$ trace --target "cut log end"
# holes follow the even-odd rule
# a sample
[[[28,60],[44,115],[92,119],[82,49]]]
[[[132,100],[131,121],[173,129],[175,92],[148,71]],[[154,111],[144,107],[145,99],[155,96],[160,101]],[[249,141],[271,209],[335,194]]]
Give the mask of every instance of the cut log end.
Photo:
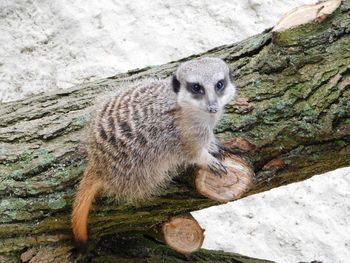
[[[234,155],[228,155],[222,163],[226,168],[228,172],[225,176],[220,177],[206,170],[202,169],[199,170],[195,181],[198,192],[207,197],[213,200],[221,202],[228,202],[239,198],[247,191],[251,188],[253,182],[254,172],[246,162],[240,158]]]
[[[281,32],[289,29],[294,28],[310,23],[318,23],[322,21],[331,14],[338,8],[341,3],[341,0],[327,0],[329,1],[322,2],[315,4],[298,7],[292,10],[282,17],[282,18],[275,26],[272,31],[277,32]]]
[[[165,241],[169,247],[179,252],[184,254],[188,254],[200,249],[204,240],[204,231],[199,225],[197,221],[191,216],[180,216],[182,217],[171,218],[168,222],[164,223],[162,228],[164,236]]]

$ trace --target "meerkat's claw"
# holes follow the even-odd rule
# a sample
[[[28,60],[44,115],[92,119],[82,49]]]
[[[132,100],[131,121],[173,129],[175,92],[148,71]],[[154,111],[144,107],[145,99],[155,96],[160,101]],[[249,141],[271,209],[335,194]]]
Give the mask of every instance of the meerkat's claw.
[[[227,174],[227,171],[224,165],[219,161],[215,161],[215,162],[209,165],[208,166],[209,171],[220,177],[222,177],[222,176]]]
[[[221,177],[223,176],[219,173],[220,172],[213,167],[214,166],[209,165],[208,166],[209,171],[216,175],[220,177]]]
[[[210,154],[215,157],[215,158],[219,160],[223,160],[225,159],[225,155],[229,154],[233,154],[233,151],[219,143],[216,142],[212,144],[210,150]]]
[[[218,150],[224,157],[225,153],[227,153],[232,154],[233,152],[233,151],[225,146],[224,146],[221,144],[217,144]]]
[[[219,160],[223,160],[225,157],[223,153],[219,148],[218,151],[214,152],[210,152],[210,154],[214,157]]]
[[[227,174],[227,170],[225,166],[220,162],[219,161],[220,169],[224,174]]]

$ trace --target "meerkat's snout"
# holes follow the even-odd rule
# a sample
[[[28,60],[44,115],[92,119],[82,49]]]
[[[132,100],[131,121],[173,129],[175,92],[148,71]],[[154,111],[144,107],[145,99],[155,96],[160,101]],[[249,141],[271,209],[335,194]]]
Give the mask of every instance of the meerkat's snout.
[[[219,109],[219,106],[217,102],[213,103],[209,103],[207,107],[208,111],[211,113],[217,113]]]

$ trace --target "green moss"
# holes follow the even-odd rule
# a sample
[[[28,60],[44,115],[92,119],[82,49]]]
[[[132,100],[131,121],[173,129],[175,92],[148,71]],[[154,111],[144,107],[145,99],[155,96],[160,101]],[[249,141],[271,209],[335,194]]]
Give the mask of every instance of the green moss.
[[[0,182],[0,190],[4,190],[8,188],[12,188],[16,183],[16,181],[12,179],[6,179],[8,180],[4,180]]]
[[[311,123],[308,122],[304,120],[302,120],[295,123],[298,125],[294,125],[292,128],[294,135],[295,136],[303,138],[317,138],[315,137],[318,133],[318,131],[322,130],[323,126],[321,124]]]
[[[17,157],[19,161],[26,164],[27,163],[28,163],[33,160],[34,156],[33,157],[32,151],[31,151],[27,148],[26,147],[23,151],[17,154]]]
[[[47,155],[48,154],[48,150],[43,146],[41,146],[38,150],[38,154],[41,155]]]
[[[0,170],[0,178],[2,178],[9,179],[10,177],[10,172],[9,172],[5,170]]]
[[[15,200],[11,202],[11,206],[12,205],[14,210],[19,211],[24,207],[26,206],[27,202],[25,199],[20,198],[16,198]]]
[[[6,154],[8,152],[7,149],[4,149],[0,148],[0,153],[2,154]]]
[[[43,183],[45,183],[47,185],[52,186],[59,185],[63,182],[60,179],[62,178],[56,176],[52,177],[50,179],[50,177],[45,179],[44,181],[43,179]]]
[[[90,115],[88,114],[82,114],[74,118],[73,123],[73,125],[77,126],[82,128],[83,127],[88,123],[90,119]]]
[[[67,170],[62,170],[64,171],[60,171],[58,174],[59,177],[67,178],[70,177],[70,172]]]
[[[11,222],[11,220],[21,220],[30,218],[30,213],[27,212],[29,211],[23,211],[23,209],[27,204],[26,200],[19,198],[13,198],[9,200],[2,200],[0,203],[0,211],[3,216],[1,219],[1,222]]]
[[[55,210],[64,208],[67,204],[66,200],[65,199],[61,197],[61,198],[54,199],[50,199],[48,203],[48,205],[50,208]]]
[[[33,195],[35,195],[41,192],[41,191],[29,184],[28,186],[27,184],[27,190],[28,194]]]
[[[337,140],[336,139],[335,144],[341,147],[344,147],[348,145],[348,143],[344,140]]]
[[[292,87],[290,91],[291,96],[294,96],[298,98],[305,98],[308,94],[310,92],[306,92],[305,86],[302,82],[301,84],[298,84]]]
[[[254,86],[258,89],[261,87],[262,83],[260,79],[254,81]]]
[[[300,116],[302,117],[304,121],[309,122],[313,122],[317,121],[318,115],[319,117],[319,112],[317,111],[313,108],[307,103],[305,103],[303,108],[301,112],[300,111]]]
[[[7,209],[10,204],[11,203],[7,200],[3,200],[1,201],[0,202],[0,206],[2,212],[5,208]]]
[[[313,45],[317,38],[322,38],[321,34],[322,34],[329,30],[331,24],[333,19],[339,12],[339,10],[330,15],[330,16],[320,23],[310,23],[294,28],[280,32],[274,32],[273,37],[273,42],[281,46],[290,46],[299,44],[304,44]]]
[[[277,120],[281,119],[282,118],[290,117],[294,115],[293,108],[293,102],[289,100],[278,100],[275,102],[270,104],[265,108],[261,108],[256,110],[256,118],[258,118],[262,122],[268,124],[275,124]]]
[[[315,161],[319,160],[320,159],[320,155],[315,153],[311,155],[311,159]]]
[[[219,133],[224,132],[224,131],[229,129],[231,125],[231,121],[230,114],[228,114],[224,113],[220,121],[216,127],[214,131],[215,133]]]
[[[161,242],[157,242],[153,237],[151,238],[146,235],[139,233],[130,232],[108,236],[102,239],[97,245],[98,249],[92,261],[94,263],[111,262],[140,263],[146,261],[150,263],[164,262],[165,263],[181,263],[188,262],[207,263],[211,262],[222,263],[273,263],[272,261],[262,260],[256,259],[233,253],[229,253],[220,251],[213,251],[201,249],[198,251],[188,255],[184,255],[173,250],[172,250]]]
[[[232,130],[236,131],[235,130],[247,129],[250,126],[257,122],[257,117],[255,115],[249,114],[247,115],[242,115],[239,117],[239,121],[236,123],[232,121],[231,120]]]
[[[25,174],[23,169],[19,169],[21,170],[16,170],[11,173],[8,173],[6,177],[6,178],[11,179],[17,180],[21,180],[25,179]]]
[[[47,155],[43,155],[45,156],[39,160],[39,163],[44,166],[45,165],[52,163],[55,159],[55,156],[52,154],[45,154]]]

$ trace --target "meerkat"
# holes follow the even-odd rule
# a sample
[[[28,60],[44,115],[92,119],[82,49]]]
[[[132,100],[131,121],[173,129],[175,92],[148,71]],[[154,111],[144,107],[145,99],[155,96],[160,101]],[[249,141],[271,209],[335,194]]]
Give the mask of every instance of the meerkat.
[[[91,122],[89,130],[89,162],[79,186],[73,206],[72,219],[72,226],[76,241],[81,244],[85,244],[88,240],[87,229],[88,214],[96,193],[103,190],[115,196],[117,200],[123,199],[132,202],[143,200],[155,195],[171,181],[175,169],[180,165],[196,165],[220,176],[227,173],[225,168],[221,161],[223,148],[218,144],[214,136],[213,130],[221,116],[225,105],[233,99],[236,90],[229,67],[222,59],[211,57],[207,57],[186,62],[179,66],[172,78],[164,80],[153,79],[134,83],[104,103]]]

